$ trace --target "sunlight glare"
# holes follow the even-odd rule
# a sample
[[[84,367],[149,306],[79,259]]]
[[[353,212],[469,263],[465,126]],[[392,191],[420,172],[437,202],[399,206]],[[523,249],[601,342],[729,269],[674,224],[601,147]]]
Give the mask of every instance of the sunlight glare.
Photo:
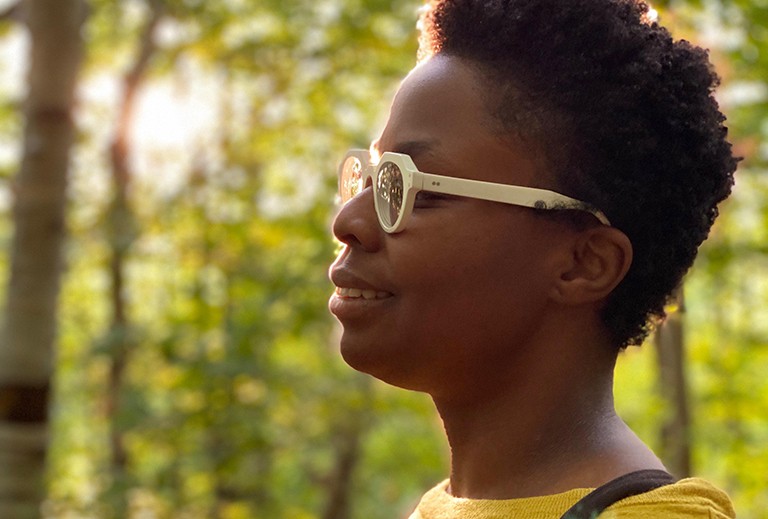
[[[221,118],[220,109],[213,79],[198,74],[181,82],[177,80],[147,82],[137,96],[133,118],[128,129],[128,137],[132,147],[132,160],[136,176],[148,179],[159,193],[172,194],[183,188],[195,163],[207,162],[213,159],[214,142],[220,130],[218,126]]]
[[[176,148],[191,144],[201,129],[205,110],[188,98],[183,97],[175,92],[171,84],[156,84],[144,89],[139,95],[135,108],[135,114],[129,132],[129,137],[131,141],[138,149],[159,151]]]

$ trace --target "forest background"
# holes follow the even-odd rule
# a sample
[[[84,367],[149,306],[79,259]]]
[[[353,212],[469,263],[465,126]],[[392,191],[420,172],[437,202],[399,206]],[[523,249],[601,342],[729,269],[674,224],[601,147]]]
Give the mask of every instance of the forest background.
[[[349,147],[366,145],[380,127],[399,79],[415,64],[417,0],[88,0],[36,0],[19,4],[0,2],[0,281],[4,320],[0,359],[0,504],[4,517],[35,516],[40,501],[45,518],[202,518],[371,519],[405,517],[422,492],[446,476],[447,454],[439,423],[426,397],[386,387],[346,368],[337,356],[337,327],[325,308],[332,288],[325,275],[337,247],[330,237],[337,161]],[[671,308],[669,347],[662,338],[623,353],[617,375],[617,406],[626,420],[678,473],[705,476],[729,492],[741,518],[768,518],[768,84],[768,3],[764,0],[663,1],[653,7],[675,35],[707,46],[724,81],[717,97],[728,117],[731,136],[742,161],[735,190],[685,283],[685,304]],[[13,231],[35,211],[12,210],[26,192],[24,177],[35,149],[29,131],[38,115],[29,100],[47,85],[63,85],[75,92],[75,103],[65,95],[58,102],[73,118],[46,115],[63,129],[73,122],[74,141],[59,162],[61,174],[36,194],[62,191],[68,164],[62,275],[53,342],[14,356],[12,260],[22,253]],[[22,393],[49,411],[18,417],[8,403]],[[39,367],[43,382],[24,379],[26,362]],[[76,82],[56,83],[56,67],[67,67]],[[41,261],[50,256],[39,239],[30,254]],[[57,38],[56,24],[68,24],[74,39]],[[53,30],[35,31],[35,17],[46,17]],[[34,487],[35,474],[42,474],[44,485]]]

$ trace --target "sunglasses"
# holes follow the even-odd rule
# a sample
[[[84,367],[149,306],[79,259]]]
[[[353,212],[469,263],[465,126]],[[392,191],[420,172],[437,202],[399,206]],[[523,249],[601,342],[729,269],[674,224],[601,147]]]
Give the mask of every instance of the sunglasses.
[[[376,213],[381,227],[389,234],[403,231],[412,211],[417,192],[424,191],[461,196],[544,210],[577,210],[592,213],[603,225],[611,225],[604,213],[589,204],[549,190],[429,174],[418,170],[409,155],[385,151],[376,165],[372,164],[370,153],[362,148],[348,151],[339,168],[339,191],[342,205],[363,190],[369,178],[372,180]]]

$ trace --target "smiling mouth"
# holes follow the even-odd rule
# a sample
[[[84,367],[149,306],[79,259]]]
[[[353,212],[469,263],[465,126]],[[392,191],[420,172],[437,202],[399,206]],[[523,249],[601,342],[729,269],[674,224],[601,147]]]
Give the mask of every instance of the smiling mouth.
[[[353,299],[364,299],[368,300],[377,299],[384,299],[392,296],[392,294],[386,291],[366,290],[354,288],[340,287],[336,287],[335,292],[336,295],[342,298]]]

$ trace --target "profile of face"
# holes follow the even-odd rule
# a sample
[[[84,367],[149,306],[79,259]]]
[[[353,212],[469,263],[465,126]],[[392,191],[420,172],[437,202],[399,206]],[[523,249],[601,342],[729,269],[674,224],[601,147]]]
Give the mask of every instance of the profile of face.
[[[345,245],[329,272],[337,288],[328,305],[342,325],[341,353],[348,365],[394,385],[444,396],[476,389],[514,376],[526,357],[537,353],[527,349],[556,310],[558,289],[573,257],[572,244],[579,234],[571,227],[526,208],[470,198],[419,192],[408,225],[401,233],[387,234],[380,226],[374,209],[373,190],[370,184],[342,207],[333,225],[334,235]],[[552,183],[534,147],[521,140],[500,137],[484,102],[482,81],[474,68],[458,57],[437,55],[417,66],[404,80],[396,95],[384,130],[372,146],[373,156],[386,152],[408,153],[420,171],[447,176],[532,187],[552,188]]]

